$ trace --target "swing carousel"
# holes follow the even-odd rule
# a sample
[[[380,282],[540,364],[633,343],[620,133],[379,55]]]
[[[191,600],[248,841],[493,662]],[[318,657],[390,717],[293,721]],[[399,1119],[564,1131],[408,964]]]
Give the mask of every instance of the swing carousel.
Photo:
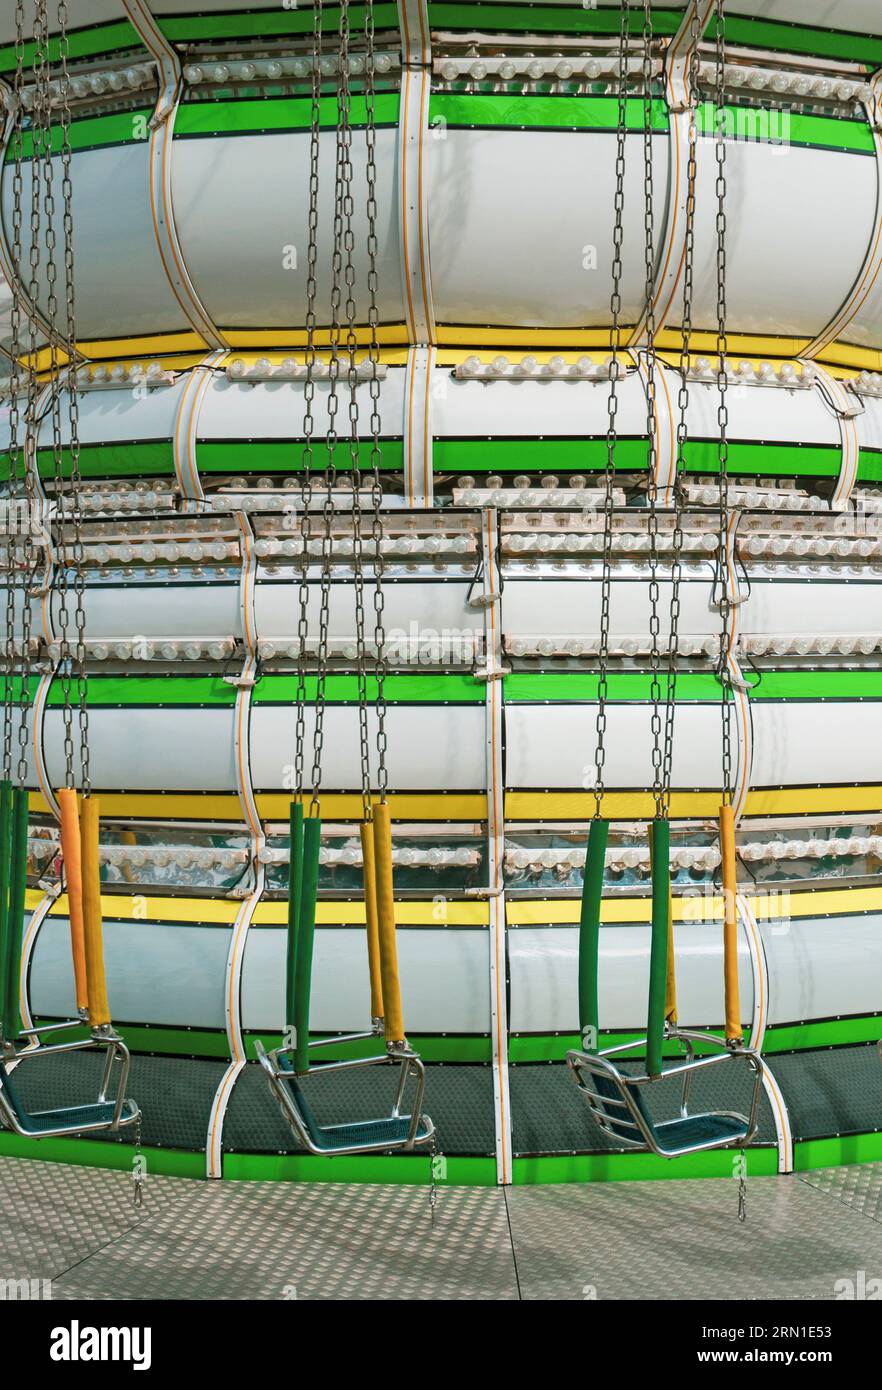
[[[882,744],[877,736],[882,668],[882,18],[869,0],[726,0],[488,3],[219,0],[134,0],[20,0],[0,18],[4,147],[0,207],[3,571],[6,584],[0,824],[0,1152],[133,1170],[208,1177],[493,1184],[776,1173],[882,1157]]]

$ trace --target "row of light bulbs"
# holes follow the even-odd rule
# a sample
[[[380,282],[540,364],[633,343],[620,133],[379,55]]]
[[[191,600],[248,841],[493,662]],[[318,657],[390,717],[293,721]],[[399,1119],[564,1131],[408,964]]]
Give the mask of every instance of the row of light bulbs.
[[[473,848],[442,848],[420,849],[407,847],[392,849],[392,863],[402,868],[427,867],[434,869],[448,867],[468,867],[477,865],[480,861],[480,851]],[[341,848],[322,847],[320,851],[320,863],[327,866],[360,867],[363,863],[362,850],[359,843],[353,842]],[[259,861],[268,865],[283,865],[289,862],[290,854],[288,849],[263,846],[258,853]]]
[[[305,380],[308,374],[307,364],[288,357],[277,364],[264,357],[250,363],[241,358],[235,358],[225,367],[225,374],[230,381],[272,382],[276,380],[293,381]],[[371,361],[368,356],[356,363],[356,377],[362,381],[375,379],[384,380],[386,373],[386,365]],[[331,360],[317,358],[312,367],[312,378],[318,380],[328,379],[331,373]],[[344,379],[349,375],[348,355],[341,352],[335,361],[340,379]]]
[[[823,498],[795,490],[734,486],[730,484],[728,488],[728,499],[730,507],[751,510],[800,511],[829,512],[829,505]],[[717,507],[719,500],[719,486],[686,484],[683,492],[689,502],[699,505]]]
[[[752,863],[803,860],[807,859],[863,857],[870,855],[882,856],[882,835],[762,841],[753,841],[738,846],[737,853],[743,861]],[[584,869],[586,854],[584,848],[564,849],[535,849],[507,847],[503,856],[507,872],[527,870],[536,873],[546,869],[574,871]],[[696,871],[713,871],[721,864],[721,855],[715,846],[702,847],[674,846],[670,856],[672,868]],[[650,849],[644,846],[610,847],[605,853],[605,866],[615,872],[631,869],[644,874],[650,873],[651,863]]]
[[[172,386],[177,378],[175,373],[163,368],[159,362],[153,361],[148,363],[116,364],[109,366],[102,363],[84,365],[76,370],[77,390],[84,391],[103,389],[129,389],[139,387],[157,388]]]
[[[142,89],[156,83],[156,68],[151,64],[136,64],[123,68],[102,70],[69,76],[67,80],[62,79],[50,81],[47,88],[49,100],[52,105],[64,104],[65,99],[81,100],[94,96],[109,96]],[[37,89],[33,84],[21,89],[21,104],[27,110],[33,109],[37,99]],[[6,100],[10,108],[15,98],[11,88],[7,94]]]
[[[780,557],[865,560],[882,556],[882,539],[863,538],[853,539],[840,536],[766,536],[750,534],[739,541],[739,549],[747,555],[759,557]]]
[[[194,661],[208,659],[220,661],[227,658],[233,653],[236,644],[234,637],[214,638],[176,638],[156,637],[150,638],[139,637],[131,639],[114,639],[87,641],[85,647],[88,658],[97,661],[181,660]],[[54,661],[61,660],[62,650],[60,643],[53,642],[48,645],[49,657]]]
[[[148,865],[158,868],[174,867],[184,869],[218,868],[232,871],[249,862],[249,851],[245,849],[227,849],[220,847],[202,847],[182,845],[152,846],[105,845],[99,846],[99,858],[102,863],[119,867],[143,868]],[[29,852],[39,862],[44,862],[56,856],[61,848],[57,841],[47,838],[29,839]]]
[[[392,557],[420,554],[440,555],[449,554],[464,554],[474,552],[477,546],[476,538],[469,534],[452,535],[421,535],[388,537],[380,540],[380,554]],[[257,557],[264,558],[299,557],[303,550],[302,540],[280,540],[271,538],[257,540],[254,547]],[[355,555],[355,542],[353,538],[334,537],[331,548],[331,558]],[[308,555],[321,558],[324,542],[320,539],[308,541]],[[369,537],[362,537],[362,554],[367,557],[376,554],[376,542]]]
[[[770,92],[782,95],[791,95],[824,101],[853,102],[866,102],[872,100],[872,90],[868,83],[829,75],[820,75],[803,72],[754,68],[728,63],[724,69],[724,80],[727,87],[749,89],[758,92]],[[716,85],[716,65],[702,62],[699,66],[699,81],[705,85]]]
[[[311,76],[314,66],[311,56],[281,56],[272,58],[260,58],[226,62],[189,64],[183,69],[186,80],[193,85],[208,84],[215,85],[231,83],[277,80],[286,77],[305,79]],[[398,53],[389,51],[374,53],[373,70],[376,74],[384,75],[401,66]],[[334,77],[340,68],[339,55],[325,55],[319,59],[319,70],[323,76]],[[350,75],[363,75],[366,70],[366,55],[350,54],[346,67]]]
[[[486,380],[509,379],[542,380],[557,379],[584,380],[608,380],[613,376],[617,365],[619,379],[635,368],[625,359],[619,357],[618,364],[611,355],[598,364],[590,355],[580,356],[573,364],[557,354],[541,364],[534,355],[527,354],[516,363],[501,353],[488,362],[473,353],[454,368],[455,378],[466,380]]]
[[[467,55],[436,60],[435,71],[446,83],[466,78],[472,81],[493,80],[511,81],[519,77],[532,81],[551,80],[561,81],[580,80],[592,81],[619,73],[617,56],[577,57],[554,54],[543,57],[526,52],[520,54],[475,57]],[[629,75],[643,76],[643,59],[629,59],[626,64]],[[652,58],[653,76],[659,75],[663,69],[661,59]]]
[[[503,539],[503,552],[513,554],[562,554],[578,552],[598,552],[603,546],[602,532],[588,533],[572,533],[561,535],[546,533],[536,535],[510,534]],[[613,545],[616,552],[630,554],[649,554],[651,547],[650,535],[630,532],[614,532]],[[682,539],[681,552],[708,555],[716,553],[718,546],[718,537],[709,531],[700,534],[684,535]],[[658,535],[657,550],[663,553],[673,548],[672,536],[668,533]]]
[[[210,561],[215,563],[240,560],[239,543],[214,540],[203,542],[193,540],[177,542],[147,542],[135,545],[125,543],[114,545],[101,544],[84,546],[83,557],[86,564],[100,567],[139,564],[169,563]]]
[[[855,378],[851,378],[843,384],[862,395],[874,397],[882,397],[882,374],[864,370]]]

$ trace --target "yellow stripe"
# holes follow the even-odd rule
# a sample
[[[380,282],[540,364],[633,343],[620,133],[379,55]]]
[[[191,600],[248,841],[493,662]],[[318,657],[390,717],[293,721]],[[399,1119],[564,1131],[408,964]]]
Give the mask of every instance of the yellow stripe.
[[[842,787],[831,786],[816,788],[754,789],[747,794],[745,816],[801,815],[868,811],[877,811],[882,803],[882,786]],[[506,796],[506,820],[579,820],[594,815],[595,801],[593,792],[510,792]],[[653,796],[647,792],[611,792],[604,795],[601,814],[611,820],[651,819],[654,808]],[[714,815],[719,810],[719,791],[704,792],[673,792],[671,799],[671,815],[678,818],[701,818]]]
[[[882,911],[882,887],[804,891],[775,890],[748,899],[758,921],[825,916],[841,916]],[[224,899],[155,897],[103,893],[100,910],[107,919],[155,922],[203,922],[232,926],[241,905]],[[396,901],[395,916],[396,925],[433,927],[454,926],[485,927],[489,925],[489,904],[480,901],[448,900],[440,907],[433,901]],[[508,900],[507,919],[511,926],[578,924],[579,902],[578,898],[528,901]],[[720,921],[723,909],[722,895],[699,895],[692,897],[673,897],[674,920],[678,922]],[[649,923],[651,919],[651,897],[604,898],[601,919],[607,923]],[[365,923],[364,902],[319,902],[315,919],[318,925],[360,926]],[[263,902],[256,907],[252,921],[254,926],[281,927],[287,923],[287,903]],[[63,894],[52,904],[49,916],[67,917],[67,897]],[[26,896],[27,910],[34,911],[43,900],[43,893],[30,889]]]
[[[164,793],[146,794],[102,793],[103,818],[141,819],[220,820],[239,824],[242,820],[241,805],[236,795],[193,796],[188,794]],[[486,818],[486,795],[482,793],[452,795],[393,793],[387,798],[396,820],[435,820],[461,822],[479,821]],[[322,793],[321,802],[323,818],[361,820],[363,808],[360,794]],[[288,821],[290,794],[266,793],[255,798],[261,819]],[[51,813],[42,793],[30,792],[29,806],[32,813],[47,815]]]
[[[573,329],[497,328],[439,325],[437,331],[440,350],[437,357],[438,366],[456,365],[480,349],[531,350],[543,348],[571,363],[586,349],[610,350],[611,338],[608,328]],[[204,345],[196,333],[185,332],[165,335],[82,341],[77,346],[82,356],[91,360],[132,362],[154,357],[171,369],[184,369],[196,365],[204,356]],[[803,355],[810,341],[805,338],[731,334],[728,339],[729,354],[756,363],[772,359],[789,361]],[[277,332],[258,330],[224,334],[230,344],[248,360],[249,353],[264,355],[275,349],[280,357],[301,358],[290,349],[306,346],[306,330]],[[840,342],[833,342],[814,359],[837,377],[849,377],[857,370],[882,371],[882,351]],[[407,325],[384,325],[377,332],[382,349],[379,360],[388,365],[406,364]],[[656,350],[670,366],[677,366],[682,337],[676,328],[662,329],[656,337]],[[695,331],[691,339],[691,352],[714,359],[716,344],[715,334]],[[47,372],[50,366],[50,350],[42,349],[35,357],[38,372]],[[371,340],[368,327],[356,329],[357,342],[366,348]],[[328,331],[316,333],[316,347],[330,346]]]
[[[878,889],[818,890],[811,892],[790,892],[785,889],[749,898],[750,904],[758,921],[813,917],[824,915],[847,915],[882,910],[882,888]],[[545,925],[577,925],[579,920],[580,903],[578,899],[528,902],[508,900],[507,919],[511,926]],[[673,914],[675,922],[698,922],[721,921],[723,913],[723,895],[673,898]],[[650,923],[652,902],[649,896],[636,898],[605,898],[602,905],[601,920],[606,923]]]
[[[240,905],[223,899],[132,896],[128,894],[101,894],[101,914],[108,919],[130,921],[191,923],[197,922],[228,926],[235,922]],[[395,902],[395,920],[397,925],[434,927],[453,926],[487,927],[489,923],[489,906],[483,902],[448,900],[440,907],[433,902]],[[365,925],[364,902],[325,902],[317,904],[316,921],[318,925]],[[256,907],[251,925],[269,927],[287,925],[287,904],[283,902],[263,902]],[[51,905],[50,916],[66,917],[68,913],[67,894],[63,894]],[[45,895],[35,890],[29,890],[26,901],[29,910],[35,910]]]

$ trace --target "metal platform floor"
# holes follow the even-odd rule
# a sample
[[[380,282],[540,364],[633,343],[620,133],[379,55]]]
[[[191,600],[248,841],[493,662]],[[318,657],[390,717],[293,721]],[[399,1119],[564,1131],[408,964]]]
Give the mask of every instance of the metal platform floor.
[[[733,1180],[679,1180],[504,1189],[440,1188],[433,1226],[426,1188],[361,1185],[205,1182],[161,1176],[148,1177],[141,1213],[131,1205],[131,1178],[126,1173],[4,1157],[0,1161],[0,1280],[50,1280],[53,1300],[346,1300],[831,1299],[842,1296],[843,1282],[882,1278],[882,1163],[748,1181],[748,1221],[737,1222],[737,1186]]]

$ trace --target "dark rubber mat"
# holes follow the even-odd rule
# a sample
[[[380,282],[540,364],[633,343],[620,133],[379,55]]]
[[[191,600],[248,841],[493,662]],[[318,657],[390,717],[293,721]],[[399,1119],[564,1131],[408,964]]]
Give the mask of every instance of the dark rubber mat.
[[[837,1135],[873,1132],[882,1129],[882,1064],[876,1044],[863,1044],[859,1046],[800,1053],[772,1058],[773,1067],[789,1110],[794,1141]]]

